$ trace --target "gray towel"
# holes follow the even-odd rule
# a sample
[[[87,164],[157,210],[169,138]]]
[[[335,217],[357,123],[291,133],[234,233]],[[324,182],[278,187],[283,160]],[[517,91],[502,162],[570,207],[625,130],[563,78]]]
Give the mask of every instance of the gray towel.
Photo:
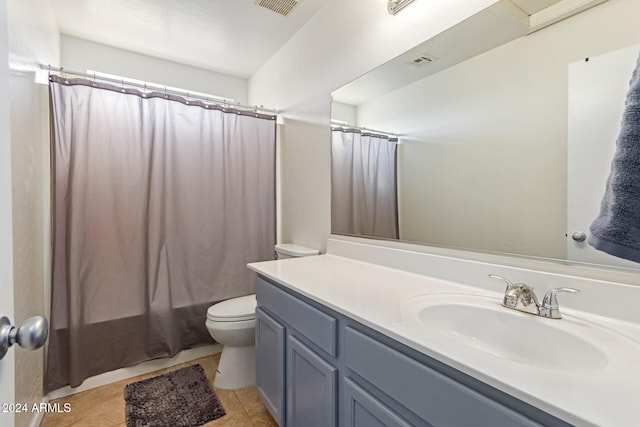
[[[602,202],[599,216],[595,219],[590,228],[591,234],[588,239],[588,243],[594,248],[624,259],[640,262],[640,56],[630,82],[630,87],[626,97],[625,108],[621,125],[621,130],[616,143],[616,149]]]

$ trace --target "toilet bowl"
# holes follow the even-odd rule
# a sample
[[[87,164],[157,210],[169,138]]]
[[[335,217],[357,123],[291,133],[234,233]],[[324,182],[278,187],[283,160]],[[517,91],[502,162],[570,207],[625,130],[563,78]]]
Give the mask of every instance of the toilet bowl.
[[[208,308],[207,313],[206,327],[214,340],[223,345],[223,349],[214,382],[215,387],[223,389],[238,389],[255,385],[255,319],[256,299],[255,294],[234,298],[215,304]],[[320,251],[293,244],[281,244],[274,247],[279,259],[306,256],[317,255]]]
[[[236,389],[250,386],[255,383],[255,315],[256,301],[255,294],[234,298],[212,305],[207,311],[207,319],[205,324],[211,336],[219,343],[223,345],[223,348],[213,386],[224,389]]]

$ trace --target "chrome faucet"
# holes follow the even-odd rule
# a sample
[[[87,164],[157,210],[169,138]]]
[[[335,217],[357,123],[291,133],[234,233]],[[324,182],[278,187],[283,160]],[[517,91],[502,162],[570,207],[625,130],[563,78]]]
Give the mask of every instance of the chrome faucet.
[[[541,304],[539,301],[532,287],[522,283],[513,283],[509,280],[499,275],[490,274],[489,277],[504,281],[507,285],[504,295],[503,302],[504,307],[531,314],[554,319],[561,319],[561,315],[556,294],[560,292],[576,293],[581,292],[577,289],[564,287],[552,289],[545,294]]]

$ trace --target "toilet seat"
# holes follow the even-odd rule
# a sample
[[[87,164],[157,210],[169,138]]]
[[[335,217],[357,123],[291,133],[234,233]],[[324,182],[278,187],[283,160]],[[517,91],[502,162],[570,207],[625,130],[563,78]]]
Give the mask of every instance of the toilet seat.
[[[215,304],[208,308],[207,313],[207,319],[216,322],[234,322],[255,319],[255,310],[257,305],[255,294],[234,298]]]

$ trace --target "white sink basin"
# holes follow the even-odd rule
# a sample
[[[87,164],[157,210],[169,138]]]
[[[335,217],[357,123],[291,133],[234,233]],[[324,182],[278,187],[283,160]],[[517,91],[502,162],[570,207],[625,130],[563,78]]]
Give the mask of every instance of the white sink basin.
[[[634,352],[640,357],[640,346],[625,337],[607,329],[566,315],[561,319],[549,319],[520,312],[503,307],[500,300],[488,297],[462,294],[433,294],[406,299],[404,310],[406,323],[414,323],[414,330],[418,329],[429,345],[438,346],[438,341],[445,345],[462,346],[490,357],[543,369],[579,374],[587,373],[591,374],[608,369],[616,355],[610,352]]]

